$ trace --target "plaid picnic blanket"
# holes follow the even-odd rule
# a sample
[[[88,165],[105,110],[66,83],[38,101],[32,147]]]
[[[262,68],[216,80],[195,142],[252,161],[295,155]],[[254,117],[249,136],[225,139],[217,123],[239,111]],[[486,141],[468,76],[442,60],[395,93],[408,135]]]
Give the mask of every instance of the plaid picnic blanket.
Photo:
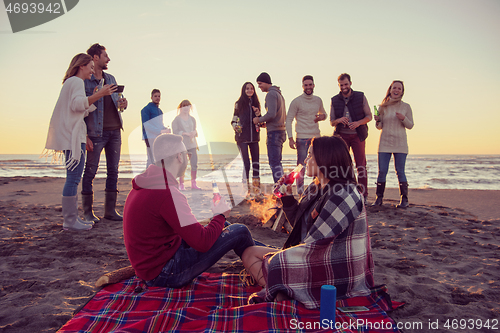
[[[69,321],[58,332],[236,332],[286,332],[291,331],[330,332],[336,328],[332,323],[320,322],[320,313],[318,309],[314,310],[308,309],[296,301],[270,302],[247,305],[247,298],[251,293],[259,291],[261,287],[243,287],[237,274],[215,273],[204,273],[182,289],[147,287],[136,277],[103,288]],[[402,304],[390,301],[385,287],[374,288],[371,295],[338,301],[337,306],[365,305],[370,311],[354,313],[342,313],[337,310],[336,322],[340,332],[398,332],[393,321],[385,312]]]

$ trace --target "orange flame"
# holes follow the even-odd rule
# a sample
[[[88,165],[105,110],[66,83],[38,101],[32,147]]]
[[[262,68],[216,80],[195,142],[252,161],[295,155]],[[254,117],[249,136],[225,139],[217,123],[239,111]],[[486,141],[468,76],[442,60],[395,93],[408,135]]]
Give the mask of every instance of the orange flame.
[[[265,195],[264,200],[257,201],[254,199],[249,201],[251,213],[262,221],[262,223],[265,223],[275,214],[276,210],[270,208],[275,207],[276,203],[270,195]]]

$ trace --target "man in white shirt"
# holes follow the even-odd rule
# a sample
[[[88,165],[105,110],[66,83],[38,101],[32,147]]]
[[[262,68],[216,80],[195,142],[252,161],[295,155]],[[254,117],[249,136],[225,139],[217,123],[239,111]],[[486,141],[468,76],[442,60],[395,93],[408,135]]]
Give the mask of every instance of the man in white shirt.
[[[286,118],[286,129],[289,140],[289,147],[297,150],[297,165],[301,164],[305,166],[304,161],[307,156],[307,152],[311,142],[312,138],[321,136],[318,122],[325,120],[327,116],[320,97],[313,95],[314,87],[315,87],[312,75],[305,75],[302,80],[302,87],[305,92],[293,100],[290,105]],[[305,169],[303,168],[297,180],[297,192],[302,195],[304,188],[304,175]],[[295,127],[296,137],[295,141],[292,130],[292,125],[294,118],[296,121]]]

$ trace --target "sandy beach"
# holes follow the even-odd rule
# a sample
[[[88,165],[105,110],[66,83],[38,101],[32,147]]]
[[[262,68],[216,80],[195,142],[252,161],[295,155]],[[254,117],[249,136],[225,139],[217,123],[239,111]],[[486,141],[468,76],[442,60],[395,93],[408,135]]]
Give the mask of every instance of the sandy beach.
[[[403,332],[428,332],[430,323],[437,326],[432,332],[493,332],[500,329],[500,191],[410,189],[410,208],[403,210],[394,208],[398,195],[397,189],[387,189],[384,206],[367,209],[375,266],[375,284],[386,284],[393,300],[406,302],[405,306],[393,312],[389,315],[404,327]],[[103,274],[129,265],[123,241],[122,223],[105,220],[99,222],[92,230],[78,233],[62,231],[62,221],[60,197],[64,179],[56,178],[13,177],[0,179],[0,266],[2,270],[0,296],[0,332],[55,332],[72,317],[73,312],[83,305],[96,291],[95,282]],[[281,246],[288,235],[284,232],[276,232],[262,226],[269,216],[267,208],[271,206],[271,199],[260,203],[242,202],[232,210],[228,221],[247,224],[255,238],[270,245]],[[194,212],[206,210],[212,195],[209,183],[200,183],[202,191],[185,190]],[[213,272],[238,272],[243,268],[236,254],[230,252],[209,270]],[[95,179],[95,210],[97,215],[103,216],[104,179]],[[120,179],[117,209],[121,212],[130,187],[130,179]],[[460,324],[454,330],[451,323],[472,319],[476,328],[488,321],[490,328],[460,330]],[[371,189],[370,202],[374,200],[374,189]],[[445,326],[448,319],[450,327]]]

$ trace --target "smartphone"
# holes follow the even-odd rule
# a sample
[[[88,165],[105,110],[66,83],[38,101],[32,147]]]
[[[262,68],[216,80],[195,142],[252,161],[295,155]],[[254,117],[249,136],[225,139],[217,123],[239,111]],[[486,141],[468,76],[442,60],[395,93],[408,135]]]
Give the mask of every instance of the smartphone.
[[[369,309],[367,307],[363,306],[352,306],[348,307],[337,307],[338,310],[344,313],[353,312],[358,312],[369,311]]]
[[[123,93],[124,87],[124,85],[117,85],[117,90],[114,92],[119,93]]]

